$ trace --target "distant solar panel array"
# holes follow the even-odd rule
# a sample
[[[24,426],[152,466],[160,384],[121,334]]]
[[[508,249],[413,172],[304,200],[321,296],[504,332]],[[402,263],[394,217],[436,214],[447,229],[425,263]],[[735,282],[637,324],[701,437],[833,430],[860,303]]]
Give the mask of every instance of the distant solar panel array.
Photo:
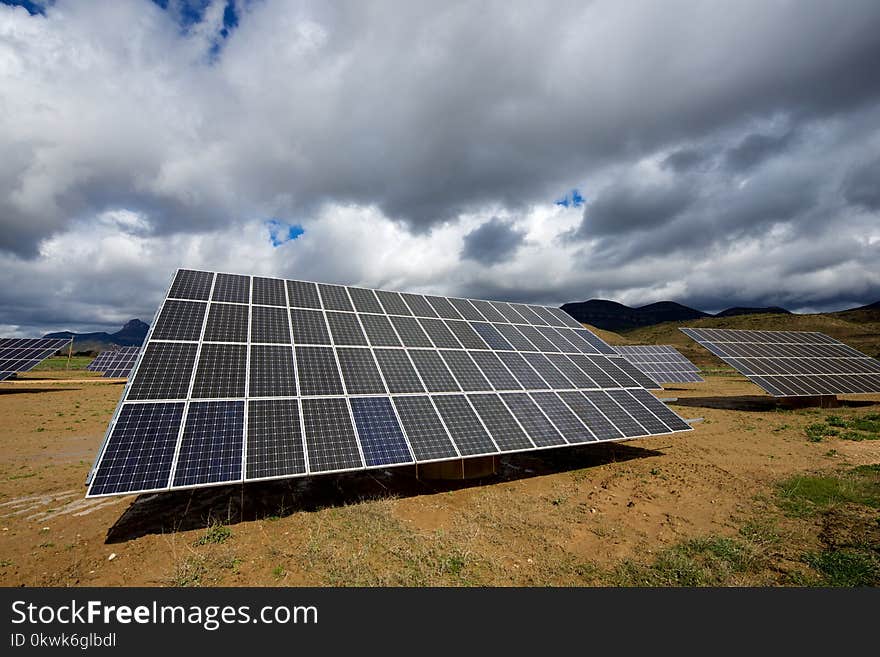
[[[59,350],[68,346],[72,340],[68,338],[0,338],[0,380],[4,380],[13,376],[18,373],[28,371],[32,369],[45,359],[51,356]]]
[[[532,305],[421,295],[317,283],[179,269],[154,322],[142,354],[127,385],[89,479],[90,497],[422,463],[684,431],[691,427],[644,388],[641,381],[652,382],[604,342],[560,309]]]
[[[730,365],[773,396],[782,397],[869,393],[880,393],[880,362],[824,334],[816,332],[770,331],[681,328],[683,332]]]
[[[649,377],[658,383],[672,383],[703,382],[703,378],[699,374],[699,368],[673,347],[666,345],[629,345],[614,347],[616,351]]]
[[[112,350],[107,350],[100,352],[96,358],[86,367],[88,371],[101,372],[105,378],[124,378],[128,377],[136,361],[141,349],[139,346],[130,346]]]

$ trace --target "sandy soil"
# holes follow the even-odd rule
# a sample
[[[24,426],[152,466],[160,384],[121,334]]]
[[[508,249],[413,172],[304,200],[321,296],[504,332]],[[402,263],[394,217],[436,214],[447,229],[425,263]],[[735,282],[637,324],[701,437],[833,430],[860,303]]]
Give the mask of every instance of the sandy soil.
[[[688,434],[641,439],[624,444],[590,446],[503,457],[498,476],[469,482],[418,481],[411,467],[367,474],[215,488],[189,492],[84,500],[84,480],[123,387],[117,383],[89,380],[72,372],[28,374],[29,383],[0,383],[0,585],[293,585],[450,584],[543,585],[596,583],[595,573],[625,560],[650,561],[652,554],[691,537],[734,535],[745,520],[760,516],[777,481],[793,474],[880,462],[880,441],[851,442],[832,438],[816,444],[805,440],[803,428],[830,412],[823,409],[784,410],[742,377],[711,377],[705,384],[679,384],[657,395],[680,398],[674,406],[685,418],[705,418]],[[878,412],[880,396],[860,396],[846,402],[845,412]],[[229,528],[207,530],[218,522]]]

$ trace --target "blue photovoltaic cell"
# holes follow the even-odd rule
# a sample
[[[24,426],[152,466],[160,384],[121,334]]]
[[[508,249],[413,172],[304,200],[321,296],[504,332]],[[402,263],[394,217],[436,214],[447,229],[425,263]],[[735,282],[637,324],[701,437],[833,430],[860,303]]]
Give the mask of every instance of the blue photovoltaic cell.
[[[210,401],[206,402],[190,402],[174,476],[174,486],[180,486],[236,481],[242,479],[242,453],[244,426],[244,401]]]
[[[367,466],[387,465],[413,462],[402,431],[388,397],[381,398],[356,398],[351,400],[352,411],[365,461]]]
[[[167,486],[184,406],[183,402],[166,403],[124,404],[114,425],[98,472],[92,482],[89,495],[100,495],[126,491],[159,489]]]

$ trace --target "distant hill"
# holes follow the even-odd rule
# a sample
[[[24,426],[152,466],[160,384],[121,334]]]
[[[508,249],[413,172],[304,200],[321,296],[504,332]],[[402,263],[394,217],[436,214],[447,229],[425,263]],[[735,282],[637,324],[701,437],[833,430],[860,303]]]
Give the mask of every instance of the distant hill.
[[[578,321],[609,331],[630,331],[667,322],[686,322],[699,319],[762,315],[796,315],[783,307],[732,307],[715,314],[706,313],[675,302],[663,301],[639,307],[631,307],[609,300],[593,299],[585,302],[575,302],[563,304],[561,308]],[[839,316],[851,321],[862,323],[877,321],[880,310],[880,301],[871,304],[848,310],[825,314],[830,317]]]
[[[150,326],[139,319],[132,319],[125,324],[120,331],[111,334],[106,332],[78,333],[67,331],[49,333],[43,336],[47,338],[74,338],[73,347],[74,352],[100,352],[118,346],[141,346],[146,336]]]
[[[665,301],[634,308],[609,300],[594,299],[584,302],[570,303],[564,304],[561,308],[578,321],[611,331],[627,330],[672,321],[686,321],[709,316],[708,314],[674,302]]]
[[[871,304],[855,308],[845,311],[840,311],[842,312],[865,311],[875,311],[880,310],[880,300]]]
[[[793,314],[786,309],[779,307],[732,307],[715,314],[714,317],[729,317],[741,315],[768,314]]]

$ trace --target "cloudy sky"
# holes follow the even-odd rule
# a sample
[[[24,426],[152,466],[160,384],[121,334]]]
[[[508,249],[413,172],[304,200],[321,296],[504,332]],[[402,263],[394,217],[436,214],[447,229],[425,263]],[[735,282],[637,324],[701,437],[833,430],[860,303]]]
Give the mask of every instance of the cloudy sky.
[[[59,0],[0,3],[0,334],[32,335],[56,329],[115,329],[132,316],[150,321],[175,268],[191,267],[436,293],[554,304],[599,297],[636,305],[669,299],[711,311],[734,305],[779,305],[802,310],[840,309],[880,300],[880,2],[866,1],[587,2],[298,2],[291,0]]]

